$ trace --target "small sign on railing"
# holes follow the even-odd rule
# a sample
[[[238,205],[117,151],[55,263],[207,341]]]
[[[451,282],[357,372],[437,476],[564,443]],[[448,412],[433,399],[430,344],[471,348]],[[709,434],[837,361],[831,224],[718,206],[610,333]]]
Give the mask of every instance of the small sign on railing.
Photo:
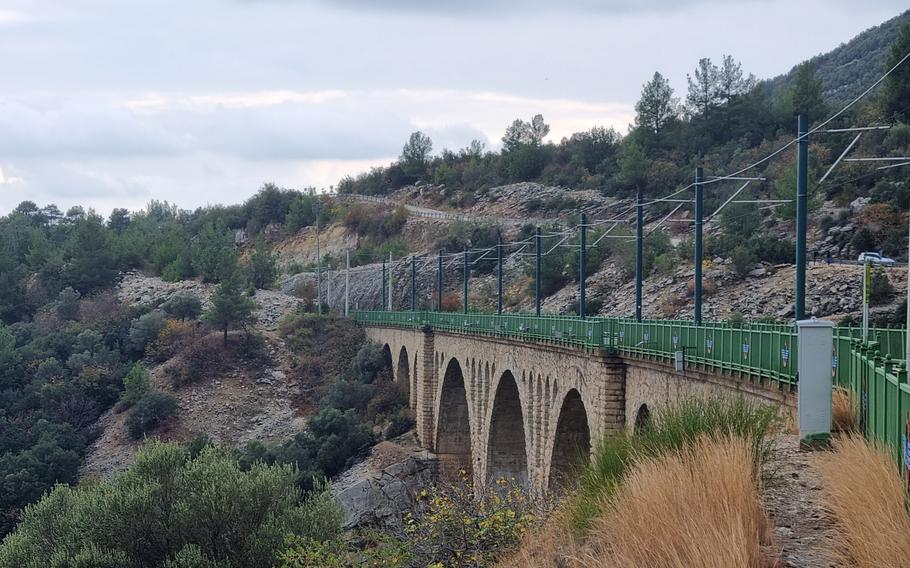
[[[744,360],[748,360],[749,356],[750,349],[750,345],[748,343],[744,343],[742,344],[742,348],[743,356]]]

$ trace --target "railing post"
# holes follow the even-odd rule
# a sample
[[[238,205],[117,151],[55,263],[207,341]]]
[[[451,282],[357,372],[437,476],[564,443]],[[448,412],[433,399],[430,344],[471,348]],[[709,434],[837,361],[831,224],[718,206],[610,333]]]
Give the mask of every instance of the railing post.
[[[541,315],[541,249],[542,244],[541,237],[541,228],[538,226],[535,233],[535,262],[535,310],[538,317]]]
[[[800,443],[802,447],[809,448],[826,445],[830,442],[832,393],[831,356],[833,348],[833,323],[825,320],[801,320],[797,322],[798,334],[798,416]]]
[[[586,272],[586,234],[587,216],[582,212],[580,220],[580,248],[579,252],[580,256],[579,261],[579,303],[578,312],[581,319],[585,319],[585,306],[586,300],[585,296]]]
[[[694,283],[694,319],[696,325],[700,325],[702,321],[702,278],[703,248],[702,243],[703,225],[702,221],[703,215],[703,168],[699,165],[696,169],[695,182],[695,241],[694,246],[695,250]]]

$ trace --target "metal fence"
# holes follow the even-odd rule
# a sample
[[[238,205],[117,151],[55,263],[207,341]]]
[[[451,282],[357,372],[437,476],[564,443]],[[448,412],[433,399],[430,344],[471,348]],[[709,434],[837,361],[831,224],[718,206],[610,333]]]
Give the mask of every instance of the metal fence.
[[[860,428],[868,439],[880,442],[891,451],[896,461],[903,465],[901,469],[910,471],[910,446],[907,441],[910,437],[910,386],[907,381],[907,371],[905,361],[898,361],[882,355],[881,346],[876,342],[864,343],[854,339],[850,356],[850,370],[847,385],[858,398],[859,406]]]
[[[852,368],[849,362],[852,350],[858,341],[862,339],[862,327],[843,326],[834,328],[834,351],[832,363],[835,384],[842,386],[849,386]],[[869,328],[869,341],[875,341],[881,353],[894,359],[906,359],[906,330],[902,328]]]
[[[675,361],[678,352],[682,352],[685,365],[727,373],[751,380],[768,380],[791,386],[796,383],[796,334],[793,326],[770,324],[746,324],[740,327],[724,323],[696,325],[686,320],[653,320],[639,321],[622,318],[580,318],[573,316],[539,316],[520,314],[497,314],[417,311],[411,312],[359,311],[354,314],[357,321],[367,324],[412,327],[428,326],[435,329],[513,337],[624,353],[671,363]]]

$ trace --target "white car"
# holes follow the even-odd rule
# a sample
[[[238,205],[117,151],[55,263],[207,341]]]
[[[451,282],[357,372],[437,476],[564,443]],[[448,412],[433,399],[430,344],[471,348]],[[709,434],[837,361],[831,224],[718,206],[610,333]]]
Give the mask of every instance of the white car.
[[[895,260],[881,255],[881,254],[874,252],[864,252],[859,255],[858,260],[859,265],[868,262],[872,264],[891,265],[897,264]]]

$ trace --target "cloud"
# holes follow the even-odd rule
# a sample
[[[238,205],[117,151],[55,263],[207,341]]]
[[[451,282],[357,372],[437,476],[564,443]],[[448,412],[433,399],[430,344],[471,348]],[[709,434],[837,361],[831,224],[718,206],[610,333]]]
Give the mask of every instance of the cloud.
[[[23,181],[21,177],[9,176],[5,174],[4,170],[0,167],[0,186],[6,185],[10,185],[20,183]]]

